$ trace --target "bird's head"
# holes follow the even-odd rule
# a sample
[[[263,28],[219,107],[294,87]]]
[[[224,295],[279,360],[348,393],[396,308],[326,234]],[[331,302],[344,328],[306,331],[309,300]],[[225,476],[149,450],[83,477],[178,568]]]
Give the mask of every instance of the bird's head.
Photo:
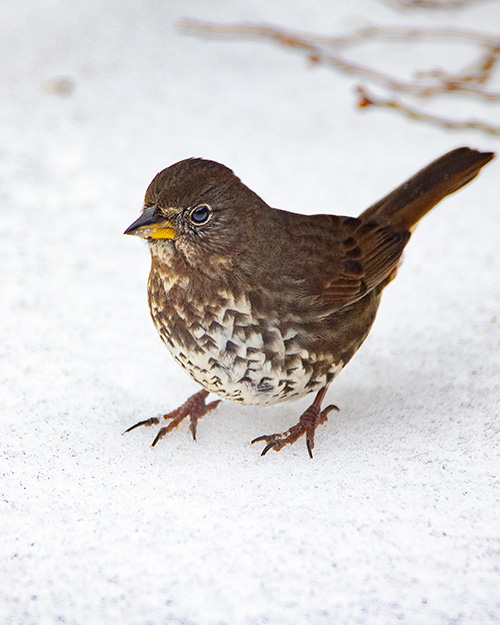
[[[153,254],[170,253],[175,249],[192,265],[214,261],[220,263],[244,250],[251,242],[256,221],[266,204],[237,178],[230,169],[216,162],[197,158],[180,161],[157,174],[150,184],[146,192],[143,211],[140,217],[125,230],[125,234],[138,236],[147,240]]]

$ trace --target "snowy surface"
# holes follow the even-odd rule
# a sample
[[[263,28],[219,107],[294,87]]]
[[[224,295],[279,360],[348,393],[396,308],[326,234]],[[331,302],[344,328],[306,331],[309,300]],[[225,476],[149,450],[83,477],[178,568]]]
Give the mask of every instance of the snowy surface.
[[[157,170],[191,155],[223,161],[272,205],[297,211],[355,214],[440,154],[460,144],[500,151],[500,140],[475,133],[451,133],[403,119],[384,111],[361,112],[352,107],[354,81],[323,67],[310,68],[299,54],[259,42],[208,41],[182,35],[173,27],[179,18],[262,21],[323,33],[338,32],[366,21],[492,28],[500,24],[500,4],[485,1],[464,12],[396,13],[381,1],[333,2],[186,1],[19,0],[2,6],[0,106],[0,285],[0,473],[0,621],[2,625],[87,624],[193,625],[314,624],[500,624],[500,221],[498,160],[489,165],[477,180],[444,203],[423,221],[411,242],[397,280],[387,289],[372,335],[328,394],[341,409],[317,433],[314,461],[309,460],[303,442],[262,458],[250,439],[292,425],[308,401],[264,409],[225,404],[199,425],[197,444],[184,426],[151,449],[152,429],[120,435],[129,424],[178,406],[196,388],[165,351],[149,318],[145,295],[149,256],[144,244],[121,233],[138,215],[146,186]],[[498,108],[440,102],[450,112],[498,117]],[[73,93],[60,96],[49,86],[60,76],[74,81]],[[367,48],[370,61],[394,56],[394,47]],[[422,65],[436,62],[432,45],[420,49]]]

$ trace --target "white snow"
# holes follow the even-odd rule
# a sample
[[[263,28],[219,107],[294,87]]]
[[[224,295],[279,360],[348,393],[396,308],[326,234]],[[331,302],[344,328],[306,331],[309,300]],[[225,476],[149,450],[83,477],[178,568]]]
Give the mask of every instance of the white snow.
[[[373,332],[357,356],[333,384],[327,399],[341,407],[317,433],[314,461],[309,460],[303,441],[262,458],[250,439],[292,426],[309,400],[262,409],[225,402],[198,425],[198,443],[191,441],[187,424],[151,448],[154,432],[146,427],[121,436],[132,423],[177,407],[197,388],[170,357],[150,321],[145,292],[150,257],[145,245],[121,232],[138,217],[146,187],[157,171],[182,158],[200,156],[224,162],[271,205],[299,212],[331,212],[355,215],[435,157],[460,144],[499,151],[500,139],[469,132],[447,132],[378,110],[362,112],[353,107],[354,80],[325,67],[308,65],[298,53],[261,42],[213,41],[184,36],[174,27],[180,17],[273,23],[313,32],[336,33],[366,22],[468,27],[498,32],[500,4],[486,1],[456,12],[395,12],[382,2],[246,2],[20,0],[2,6],[0,105],[0,372],[1,505],[0,526],[0,622],[4,625],[67,624],[176,625],[500,624],[500,251],[499,160],[487,166],[481,176],[426,217],[413,237],[396,281],[386,291]],[[457,116],[498,116],[498,106],[442,98],[435,106]],[[383,44],[354,51],[367,62],[389,62],[404,45]],[[419,47],[420,67],[436,66],[439,54],[430,43]],[[65,77],[75,85],[70,94],[54,94],[54,86]]]

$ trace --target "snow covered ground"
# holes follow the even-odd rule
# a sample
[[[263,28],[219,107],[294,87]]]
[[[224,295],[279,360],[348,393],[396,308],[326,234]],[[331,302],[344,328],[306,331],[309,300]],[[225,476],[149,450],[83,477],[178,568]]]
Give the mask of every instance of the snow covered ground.
[[[225,404],[199,424],[197,444],[184,426],[151,449],[152,429],[120,434],[135,421],[175,408],[196,388],[164,349],[149,318],[145,295],[149,256],[144,244],[121,233],[138,216],[146,186],[157,171],[182,158],[201,155],[227,164],[271,205],[300,212],[356,214],[438,155],[460,145],[499,151],[500,139],[473,133],[453,133],[412,122],[381,110],[362,112],[352,107],[354,79],[306,64],[299,54],[260,42],[209,41],[183,35],[174,27],[179,18],[264,22],[323,33],[337,33],[365,22],[472,27],[499,31],[500,5],[483,2],[463,12],[395,12],[382,2],[313,2],[205,1],[19,0],[2,6],[0,105],[0,441],[0,622],[4,625],[72,624],[294,625],[411,623],[428,625],[500,623],[500,220],[498,159],[488,166],[477,180],[426,216],[411,242],[397,280],[387,290],[370,338],[330,390],[329,399],[341,407],[317,433],[314,461],[309,460],[303,442],[262,458],[250,439],[292,425],[308,401],[264,409]],[[498,116],[498,107],[443,100],[438,105],[451,114]],[[397,49],[385,44],[356,51],[372,62],[392,56]],[[423,67],[435,64],[436,50],[428,44],[419,48]],[[70,94],[58,93],[53,79],[67,77],[74,87]]]

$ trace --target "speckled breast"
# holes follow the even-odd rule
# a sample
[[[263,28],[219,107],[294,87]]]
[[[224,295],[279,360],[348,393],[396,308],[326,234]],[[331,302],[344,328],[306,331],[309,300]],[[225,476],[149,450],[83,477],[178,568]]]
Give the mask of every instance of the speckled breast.
[[[227,290],[194,288],[186,278],[171,278],[171,271],[164,272],[153,264],[148,285],[150,311],[158,333],[178,363],[204,388],[224,398],[246,404],[265,405],[298,399],[327,385],[342,368],[343,362],[332,362],[332,354],[311,354],[301,345],[293,319],[282,315],[280,319],[259,314],[252,305],[252,292],[240,293],[237,297]]]

